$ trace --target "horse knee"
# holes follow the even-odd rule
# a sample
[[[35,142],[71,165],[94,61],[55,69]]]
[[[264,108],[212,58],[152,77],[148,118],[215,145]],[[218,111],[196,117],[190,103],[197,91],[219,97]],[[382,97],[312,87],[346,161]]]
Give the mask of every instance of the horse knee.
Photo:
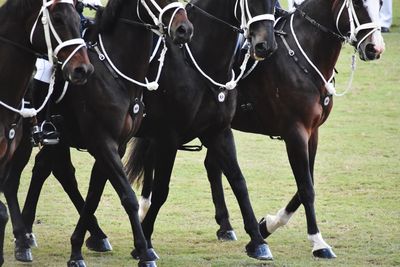
[[[129,214],[133,211],[134,213],[138,213],[139,209],[139,204],[136,198],[137,197],[131,196],[128,196],[121,198],[121,204],[124,208],[127,213]]]

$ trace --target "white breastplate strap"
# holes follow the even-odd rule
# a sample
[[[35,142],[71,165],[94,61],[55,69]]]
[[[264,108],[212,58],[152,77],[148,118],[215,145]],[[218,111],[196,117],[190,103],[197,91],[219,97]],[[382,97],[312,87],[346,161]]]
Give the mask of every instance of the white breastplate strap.
[[[98,35],[99,41],[99,43],[104,57],[116,73],[122,77],[126,80],[132,83],[146,88],[150,91],[158,89],[159,85],[158,83],[164,63],[165,57],[167,50],[164,37],[160,37],[163,38],[163,48],[160,54],[158,71],[154,82],[148,82],[147,78],[145,78],[145,83],[136,80],[132,78],[131,78],[120,71],[114,64],[109,57],[104,47],[102,39],[101,34]]]
[[[236,88],[238,82],[242,77],[245,71],[247,63],[250,57],[250,52],[249,45],[246,45],[247,51],[247,52],[243,61],[240,67],[240,72],[239,76],[235,79],[235,73],[232,69],[232,77],[230,81],[224,84],[217,82],[205,73],[198,64],[192,54],[188,44],[186,43],[185,42],[185,47],[189,56],[197,70],[199,71],[199,73],[213,84],[221,88],[223,88],[229,90]]]
[[[330,78],[327,80],[320,71],[311,60],[307,55],[303,49],[297,37],[293,27],[294,13],[291,15],[290,22],[290,29],[297,46],[301,52],[304,57],[305,57],[307,61],[317,73],[320,77],[324,83],[326,90],[327,88],[328,93],[332,95],[336,95],[336,90],[334,86],[333,85],[332,81],[334,77],[334,72],[332,69],[332,74]]]

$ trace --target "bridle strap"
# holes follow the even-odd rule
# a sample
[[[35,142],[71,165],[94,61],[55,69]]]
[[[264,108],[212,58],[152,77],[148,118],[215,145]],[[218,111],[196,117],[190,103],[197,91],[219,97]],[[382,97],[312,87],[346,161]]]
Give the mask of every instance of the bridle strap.
[[[74,49],[73,53],[70,54],[67,59],[63,64],[63,68],[78,50],[83,47],[86,47],[85,41],[81,38],[77,38],[69,40],[63,42],[57,33],[51,21],[49,12],[47,8],[54,4],[55,0],[47,1],[48,0],[43,0],[43,4],[41,9],[35,21],[31,30],[30,37],[30,41],[32,45],[33,41],[33,35],[36,29],[37,25],[40,15],[42,15],[41,21],[43,25],[47,50],[48,59],[52,66],[54,64],[54,60],[57,59],[58,52],[65,47],[74,45],[78,45],[79,49]],[[56,40],[58,44],[56,48],[53,51],[51,40],[50,31]],[[60,0],[56,2],[59,4],[64,3],[74,5],[73,0]]]
[[[236,0],[234,12],[235,17],[237,18],[237,13],[238,1],[240,6],[241,14],[241,18],[240,20],[241,24],[241,28],[244,32],[245,39],[249,38],[249,31],[251,24],[260,21],[268,20],[274,22],[276,17],[272,14],[264,14],[253,17],[250,12],[249,7],[248,0]]]
[[[336,27],[339,33],[350,43],[356,43],[357,45],[356,44],[357,49],[358,49],[361,43],[369,36],[379,29],[379,25],[373,22],[361,24],[360,23],[357,16],[352,0],[345,0],[342,5],[339,11],[336,21]],[[339,21],[345,7],[347,8],[349,20],[350,28],[350,36],[346,36],[342,34],[339,28]],[[371,31],[359,41],[357,39],[357,35],[359,31],[364,30],[368,30],[366,29],[371,29]]]

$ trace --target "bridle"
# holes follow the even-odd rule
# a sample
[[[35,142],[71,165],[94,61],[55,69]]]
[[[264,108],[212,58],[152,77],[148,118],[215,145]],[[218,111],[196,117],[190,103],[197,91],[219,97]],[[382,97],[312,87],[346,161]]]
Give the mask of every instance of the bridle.
[[[171,37],[171,28],[173,20],[175,16],[179,10],[185,10],[185,9],[184,5],[180,2],[173,2],[167,5],[163,8],[162,8],[153,0],[149,0],[152,5],[159,13],[158,18],[156,15],[152,10],[150,6],[147,4],[146,0],[140,0],[140,2],[147,12],[153,21],[154,25],[158,27],[158,29],[153,31],[156,33],[161,36],[167,34]],[[167,11],[172,10],[173,10],[172,16],[171,17],[166,27],[164,23],[163,22],[163,17]],[[137,10],[137,14],[139,18],[143,21],[140,15],[139,2],[138,0]]]
[[[244,74],[246,69],[247,63],[250,57],[250,48],[248,40],[250,36],[250,31],[249,31],[251,24],[260,21],[269,20],[274,22],[275,18],[273,14],[264,14],[258,15],[253,17],[250,12],[249,7],[248,0],[236,0],[234,8],[234,15],[236,19],[240,22],[240,31],[244,36],[246,40],[245,44],[243,45],[247,50],[243,61],[240,67],[240,74],[236,77],[234,70],[232,70],[232,76],[231,80],[223,84],[216,81],[205,73],[200,67],[192,54],[188,44],[186,42],[185,47],[187,52],[194,65],[199,72],[204,77],[216,86],[222,89],[232,90],[232,89],[236,88],[237,84]],[[239,20],[237,13],[239,7],[241,15]],[[197,7],[195,8],[202,10],[203,14],[207,12]],[[220,102],[224,101],[221,96]],[[216,21],[221,21],[221,20],[216,18]],[[208,15],[208,17],[213,17],[212,15]],[[230,25],[225,22],[222,23]],[[235,26],[230,26],[233,28]],[[193,4],[190,5],[194,6]]]
[[[359,49],[360,44],[367,38],[380,28],[378,24],[373,22],[361,24],[360,23],[355,10],[354,5],[352,0],[344,0],[342,5],[338,13],[336,20],[336,28],[341,36],[345,38],[347,42],[351,44],[357,48],[355,49]],[[342,33],[339,28],[339,21],[345,8],[347,8],[348,17],[349,17],[350,30],[350,34],[351,35],[347,36]],[[362,30],[367,30],[370,29],[370,30],[361,40],[357,40],[357,34]]]
[[[48,8],[54,4],[59,4],[63,3],[70,4],[74,6],[73,0],[52,0],[47,2],[47,0],[43,0],[43,4],[35,21],[32,27],[30,35],[30,41],[33,45],[33,36],[35,31],[37,27],[38,21],[42,14],[41,21],[43,25],[47,49],[48,59],[52,66],[56,62],[58,62],[57,57],[60,50],[68,46],[77,45],[77,46],[62,64],[61,69],[63,69],[69,61],[79,49],[86,46],[85,41],[81,38],[76,38],[65,41],[62,41],[55,29],[51,20]],[[50,32],[56,40],[58,44],[53,51],[52,47],[51,38]]]
[[[269,20],[274,22],[275,18],[274,14],[266,14],[258,15],[253,17],[250,12],[249,7],[248,0],[236,0],[234,12],[234,16],[242,23],[240,27],[243,31],[243,35],[247,40],[249,38],[250,34],[249,30],[251,25],[252,24],[259,21]],[[238,18],[237,12],[238,6],[238,2],[240,6],[240,11],[241,15],[240,20]]]
[[[33,25],[30,34],[30,41],[33,45],[33,36],[35,31],[37,27],[38,21],[42,14],[41,21],[43,25],[47,50],[48,59],[53,66],[58,63],[57,55],[59,51],[63,48],[68,46],[77,45],[77,46],[62,64],[62,70],[77,51],[81,48],[86,46],[85,41],[81,38],[76,38],[65,41],[62,41],[55,29],[51,21],[49,12],[48,8],[56,2],[56,4],[63,3],[70,4],[74,6],[73,0],[50,0],[52,1],[43,0],[43,4]],[[53,91],[53,88],[55,76],[55,72],[56,68],[53,67],[53,72],[49,89],[48,93],[44,101],[41,106],[37,109],[33,108],[25,108],[25,102],[22,98],[22,105],[21,109],[17,109],[7,104],[0,100],[0,105],[7,109],[20,115],[25,118],[33,117],[43,109],[50,98]],[[52,47],[50,31],[58,43],[58,44],[53,51]]]

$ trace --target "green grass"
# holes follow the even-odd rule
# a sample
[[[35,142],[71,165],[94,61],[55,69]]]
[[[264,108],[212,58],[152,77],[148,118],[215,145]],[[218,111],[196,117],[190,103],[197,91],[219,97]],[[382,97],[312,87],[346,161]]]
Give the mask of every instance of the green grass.
[[[399,202],[400,176],[400,94],[398,88],[400,84],[399,68],[400,58],[400,1],[394,0],[394,23],[391,33],[384,35],[387,49],[381,60],[367,63],[357,60],[357,69],[351,92],[347,96],[334,98],[334,107],[329,119],[320,129],[320,140],[315,170],[316,182],[316,211],[320,230],[328,243],[333,246],[338,258],[332,261],[315,260],[311,256],[311,248],[307,238],[304,212],[302,207],[286,227],[277,231],[268,241],[274,257],[274,262],[264,263],[248,258],[244,252],[244,246],[249,240],[243,229],[243,225],[238,206],[227,183],[225,191],[232,219],[239,241],[231,243],[223,243],[216,240],[215,233],[217,229],[209,187],[203,165],[204,151],[197,153],[179,152],[172,177],[169,199],[160,212],[153,237],[153,244],[161,258],[158,262],[159,266],[356,266],[400,266],[400,206]],[[274,213],[286,204],[296,189],[294,180],[287,159],[283,142],[270,140],[268,137],[235,132],[239,161],[246,177],[254,210],[258,218],[268,213]],[[70,250],[69,239],[77,221],[78,216],[68,198],[56,180],[52,176],[45,184],[38,208],[37,221],[34,230],[38,238],[39,248],[33,250],[34,262],[28,266],[65,266]],[[115,192],[108,184],[96,214],[101,225],[113,244],[113,253],[103,254],[91,252],[84,248],[84,256],[88,266],[135,266],[136,262],[129,255],[133,245],[128,219]],[[87,153],[73,151],[73,158],[82,192],[86,192],[90,171],[93,161]],[[347,46],[343,50],[338,64],[337,91],[344,90],[348,80],[350,56],[353,50]],[[5,244],[5,266],[27,266],[14,260],[11,223],[8,223]],[[22,203],[25,198],[32,162],[23,174],[19,196]]]

